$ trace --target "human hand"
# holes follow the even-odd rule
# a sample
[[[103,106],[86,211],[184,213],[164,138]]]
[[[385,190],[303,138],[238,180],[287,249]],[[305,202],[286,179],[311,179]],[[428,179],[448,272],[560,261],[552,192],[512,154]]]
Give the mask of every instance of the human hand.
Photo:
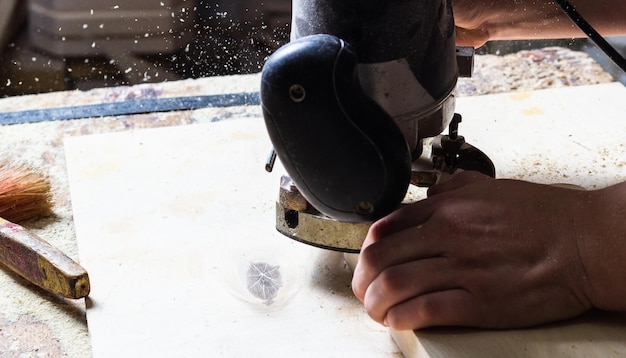
[[[483,1],[459,0],[453,0],[453,10],[456,29],[456,43],[460,46],[472,46],[476,48],[480,47],[490,40],[488,28],[484,25],[491,16],[490,11],[495,10],[492,5],[488,4]]]
[[[448,182],[431,188],[427,199],[404,207],[375,223],[371,228],[363,245],[352,283],[355,295],[363,302],[368,313],[374,320],[396,329],[417,329],[430,326],[452,325],[492,328],[506,328],[528,326],[574,317],[592,308],[585,271],[578,249],[577,239],[586,226],[585,204],[589,192],[567,189],[511,180],[496,180],[474,172],[465,172],[455,176]]]
[[[453,10],[456,28],[456,39],[457,45],[479,47],[491,40],[543,39],[554,38],[585,37],[584,33],[578,29],[553,0],[452,0]],[[626,10],[626,3],[612,0],[578,0],[575,7],[605,36],[623,34],[626,29],[626,21],[620,10]]]

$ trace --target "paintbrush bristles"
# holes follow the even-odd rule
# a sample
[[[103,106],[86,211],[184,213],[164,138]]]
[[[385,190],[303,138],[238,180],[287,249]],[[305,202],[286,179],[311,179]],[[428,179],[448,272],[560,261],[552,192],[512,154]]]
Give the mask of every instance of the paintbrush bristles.
[[[52,205],[51,187],[48,178],[26,165],[13,165],[0,163],[0,217],[13,222],[19,222],[25,220],[52,215]]]

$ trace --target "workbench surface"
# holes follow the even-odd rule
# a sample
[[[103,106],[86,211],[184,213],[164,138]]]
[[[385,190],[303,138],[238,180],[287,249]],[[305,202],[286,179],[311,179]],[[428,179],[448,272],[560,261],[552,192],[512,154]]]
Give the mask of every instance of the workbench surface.
[[[56,216],[23,224],[74,258],[80,259],[76,243],[63,143],[66,137],[158,127],[201,124],[230,119],[260,118],[260,109],[256,106],[248,106],[169,113],[156,113],[139,115],[14,125],[0,127],[0,147],[4,158],[32,163],[49,174],[53,185]],[[9,356],[92,357],[86,317],[86,305],[84,300],[68,300],[46,294],[3,267],[0,272],[0,285],[3,289],[0,300],[0,352],[8,352]],[[461,80],[459,90],[461,95],[514,91],[534,90],[542,88],[592,84],[609,82],[610,78],[591,60],[582,54],[559,49],[526,52],[505,58],[477,57],[477,77],[472,80]],[[0,99],[0,110],[5,111],[109,102],[130,99],[254,91],[258,89],[259,75],[248,75],[184,81],[96,90],[85,92],[66,92]],[[510,72],[515,68],[520,69],[517,77]],[[507,69],[498,79],[498,71],[504,71],[503,64]]]

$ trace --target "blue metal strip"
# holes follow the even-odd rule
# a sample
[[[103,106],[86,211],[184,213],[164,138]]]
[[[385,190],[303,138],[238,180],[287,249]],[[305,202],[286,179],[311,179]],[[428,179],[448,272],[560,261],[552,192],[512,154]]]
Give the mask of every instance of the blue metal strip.
[[[248,93],[241,93],[195,96],[133,100],[89,105],[28,110],[9,112],[0,112],[0,125],[5,125],[60,120],[116,116],[149,113],[190,110],[214,107],[228,107],[260,104],[260,97],[258,92],[250,92]]]

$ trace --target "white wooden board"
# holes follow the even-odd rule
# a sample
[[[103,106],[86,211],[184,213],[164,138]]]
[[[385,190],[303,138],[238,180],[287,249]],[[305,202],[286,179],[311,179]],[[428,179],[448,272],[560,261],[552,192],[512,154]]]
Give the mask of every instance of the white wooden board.
[[[274,203],[278,193],[280,168],[273,174],[266,173],[263,166],[270,147],[262,121],[254,119],[71,138],[65,142],[80,260],[90,273],[92,288],[87,315],[94,357],[308,357],[341,356],[379,357],[392,355],[398,350],[387,330],[370,321],[350,289],[351,272],[341,254],[319,250],[288,239],[274,230]],[[259,269],[269,276],[264,297],[257,284],[250,291],[248,277]]]
[[[570,183],[580,185],[588,189],[600,188],[626,180],[626,88],[618,83],[541,90],[532,92],[509,93],[458,98],[456,110],[464,116],[459,131],[472,144],[484,151],[494,161],[498,177],[522,179],[542,183]]]
[[[70,138],[65,143],[75,223],[81,263],[89,270],[93,286],[88,321],[95,357],[176,356],[242,357],[247,356],[381,357],[399,354],[387,330],[370,321],[349,288],[351,274],[340,254],[320,250],[286,239],[274,231],[274,202],[278,188],[278,173],[268,175],[262,170],[269,145],[261,119],[256,119]],[[569,182],[589,188],[605,186],[625,179],[626,152],[620,140],[626,132],[626,91],[619,83],[518,94],[493,95],[459,99],[457,109],[464,117],[460,133],[494,159],[500,177],[512,177],[541,182]],[[602,322],[576,320],[559,328],[545,327],[532,330],[460,334],[458,330],[441,330],[421,332],[393,332],[407,355],[440,356],[574,356],[582,352],[625,353],[626,326],[612,320],[609,328]],[[252,293],[248,279],[257,267],[275,278],[280,270],[277,295],[263,300]]]

